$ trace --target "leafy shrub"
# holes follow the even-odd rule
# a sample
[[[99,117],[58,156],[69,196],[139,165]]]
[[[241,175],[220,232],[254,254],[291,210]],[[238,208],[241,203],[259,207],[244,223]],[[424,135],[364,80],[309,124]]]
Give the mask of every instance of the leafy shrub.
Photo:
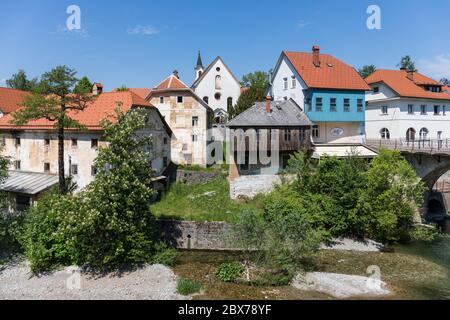
[[[438,229],[434,227],[422,226],[415,226],[411,232],[410,233],[410,239],[414,241],[432,242],[438,240],[442,235],[442,234]]]
[[[157,244],[155,249],[156,253],[154,255],[152,259],[152,262],[156,264],[160,264],[168,266],[174,266],[179,255],[179,253],[176,249],[172,248],[169,248],[168,246],[161,242],[162,243]]]
[[[217,275],[220,280],[224,282],[233,282],[241,276],[243,272],[243,267],[240,263],[236,262],[231,262],[233,263],[224,263],[219,266],[217,271]]]
[[[178,293],[185,296],[200,292],[201,288],[200,284],[195,282],[192,280],[185,278],[180,278],[177,283],[177,293]]]
[[[24,216],[23,214],[13,215],[0,214],[0,250],[5,251],[15,251],[19,249],[19,238],[22,228],[23,224]]]

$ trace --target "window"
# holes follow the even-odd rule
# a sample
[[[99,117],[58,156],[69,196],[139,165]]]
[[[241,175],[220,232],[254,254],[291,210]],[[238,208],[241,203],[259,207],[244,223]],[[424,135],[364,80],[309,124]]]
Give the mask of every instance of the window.
[[[182,147],[182,151],[187,151],[188,149],[188,144],[183,144]]]
[[[439,105],[435,105],[434,108],[434,115],[440,115],[440,106]]]
[[[221,76],[219,75],[217,75],[215,79],[215,89],[217,90],[221,90],[222,88]]]
[[[442,106],[442,110],[444,117],[446,114],[446,106]]]
[[[164,145],[167,145],[168,143],[168,138],[166,137],[164,137],[163,142]]]
[[[437,138],[438,140],[442,140],[442,134],[443,132],[442,131],[438,131],[437,134]]]
[[[98,139],[91,139],[91,148],[95,148],[94,149],[98,147]]]
[[[320,133],[319,128],[317,125],[314,125],[312,128],[312,137],[314,138],[318,138],[320,137]]]
[[[193,116],[192,119],[192,125],[193,127],[197,127],[199,124],[199,120],[198,116]]]
[[[5,136],[2,135],[0,140],[0,144],[1,146],[5,146],[6,144],[6,140]]]
[[[406,136],[406,140],[409,141],[413,141],[415,140],[416,130],[413,128],[409,128],[407,131]]]
[[[363,99],[357,99],[357,112],[363,112]]]
[[[163,166],[166,167],[168,166],[168,157],[163,157]]]
[[[198,136],[196,135],[192,135],[192,140],[193,142],[197,142],[198,140]]]
[[[45,173],[49,173],[50,171],[50,163],[44,163],[44,171]]]
[[[16,137],[15,140],[15,146],[17,147],[21,145],[21,138],[20,137]]]
[[[46,147],[50,146],[50,140],[51,139],[48,138],[44,139],[44,146],[48,146]]]
[[[15,160],[14,162],[14,166],[15,170],[21,170],[21,161],[19,160]]]
[[[93,177],[97,175],[97,168],[95,166],[91,166],[91,176],[93,176]]]
[[[76,138],[72,138],[71,141],[72,148],[73,147],[77,147],[78,143],[78,140]]]
[[[31,204],[31,197],[19,195],[17,195],[16,198],[16,207],[17,211],[22,212],[26,211],[29,208]]]
[[[76,164],[72,164],[70,168],[70,171],[71,175],[78,175],[78,165]]]
[[[425,105],[421,105],[421,113],[422,115],[426,115],[427,113],[427,106]]]
[[[285,130],[284,133],[284,140],[287,141],[291,141],[291,130]]]
[[[288,89],[288,78],[283,78],[283,89],[286,90]]]
[[[177,99],[177,103],[183,103],[183,96],[178,96]]]
[[[295,76],[292,76],[291,81],[292,89],[295,89],[296,87],[296,80]]]
[[[335,112],[337,111],[337,99],[335,98],[330,98],[330,111]]]
[[[216,92],[214,96],[216,100],[220,100],[221,96],[221,94],[222,93],[218,92],[217,93]]]
[[[323,102],[322,98],[316,98],[316,111],[322,111]]]
[[[203,101],[208,104],[209,102],[209,97],[205,96],[204,98],[203,96]]]
[[[232,97],[228,97],[227,102],[227,108],[229,109],[233,107],[233,99]]]
[[[344,100],[344,112],[350,112],[350,99],[346,98]]]
[[[374,87],[373,90],[374,93],[379,93],[379,87]]]
[[[311,99],[309,98],[305,100],[305,104],[307,108],[307,109],[310,113],[312,110],[312,108]]]
[[[385,140],[389,140],[390,138],[390,131],[386,128],[384,128],[380,130],[380,133],[381,139]]]
[[[219,68],[218,66],[216,69],[217,72],[220,72],[221,70],[220,66]]]
[[[414,114],[414,105],[413,104],[409,104],[408,107],[408,114]]]
[[[381,112],[383,115],[387,115],[388,113],[388,106],[382,106],[381,108]]]
[[[164,104],[164,97],[160,97],[160,104]]]
[[[419,133],[420,137],[420,140],[426,140],[428,136],[429,132],[430,131],[426,128],[422,128]]]

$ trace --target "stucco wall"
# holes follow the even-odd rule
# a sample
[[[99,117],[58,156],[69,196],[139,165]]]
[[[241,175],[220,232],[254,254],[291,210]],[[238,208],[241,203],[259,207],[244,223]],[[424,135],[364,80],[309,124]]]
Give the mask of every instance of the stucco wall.
[[[364,131],[364,123],[356,122],[321,122],[317,124],[319,128],[319,137],[313,139],[314,142],[319,144],[322,143],[337,143],[358,144],[363,143]],[[340,133],[338,136],[336,132]]]
[[[277,102],[277,100],[292,99],[304,110],[304,95],[303,90],[307,89],[306,85],[295,70],[287,59],[283,57],[273,75],[273,92],[274,98]],[[284,78],[288,78],[288,87],[286,90],[284,87]],[[295,89],[292,85],[292,79],[293,75],[296,79],[296,84]]]

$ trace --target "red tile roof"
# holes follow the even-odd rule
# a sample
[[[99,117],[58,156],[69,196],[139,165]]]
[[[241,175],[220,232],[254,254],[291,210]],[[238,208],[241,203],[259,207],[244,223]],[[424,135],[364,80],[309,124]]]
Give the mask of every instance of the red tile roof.
[[[176,76],[172,74],[153,89],[156,90],[182,90],[191,89],[186,85]]]
[[[128,91],[132,92],[142,98],[145,99],[150,95],[151,91],[151,89],[149,88],[129,88]],[[120,92],[117,88],[112,91],[114,92]]]
[[[313,53],[296,52],[284,51],[283,53],[291,63],[309,88],[328,89],[355,90],[370,90],[370,89],[354,68],[332,56],[327,54],[320,54],[320,66],[316,67],[313,63]]]
[[[378,70],[364,80],[369,84],[373,84],[383,82],[400,96],[403,97],[415,98],[434,99],[450,100],[450,95],[445,92],[429,92],[419,85],[428,85],[443,86],[440,83],[417,72],[412,73],[412,79],[408,78],[408,72],[405,70]]]
[[[100,94],[94,101],[90,102],[86,108],[82,111],[72,110],[68,111],[70,117],[78,121],[90,130],[102,130],[101,121],[108,117],[111,121],[115,121],[115,109],[119,107],[122,112],[126,112],[133,107],[138,107],[153,108],[157,110],[154,106],[137,95],[132,92],[128,91],[126,92],[113,92]],[[12,114],[10,114],[0,119],[0,129],[31,130],[54,130],[54,122],[45,119],[33,120],[22,126],[16,126],[11,123],[12,119]],[[166,125],[161,115],[162,122]]]
[[[27,96],[31,94],[29,93],[24,91],[13,89],[0,87],[0,111],[6,114],[10,113],[18,109],[25,98]]]

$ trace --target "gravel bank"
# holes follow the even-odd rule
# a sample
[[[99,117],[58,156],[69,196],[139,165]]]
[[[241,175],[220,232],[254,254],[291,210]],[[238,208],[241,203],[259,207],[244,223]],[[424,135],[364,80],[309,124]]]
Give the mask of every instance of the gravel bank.
[[[81,273],[80,277],[71,271],[77,268],[70,268],[37,277],[30,274],[28,266],[24,263],[14,263],[6,266],[0,273],[0,299],[11,299],[20,300],[24,299],[39,300],[104,300],[108,299],[117,300],[177,300],[188,299],[188,297],[181,296],[176,293],[177,278],[170,268],[160,265],[148,266],[133,272],[124,273],[119,276],[113,275],[100,276],[94,277],[88,274]]]

